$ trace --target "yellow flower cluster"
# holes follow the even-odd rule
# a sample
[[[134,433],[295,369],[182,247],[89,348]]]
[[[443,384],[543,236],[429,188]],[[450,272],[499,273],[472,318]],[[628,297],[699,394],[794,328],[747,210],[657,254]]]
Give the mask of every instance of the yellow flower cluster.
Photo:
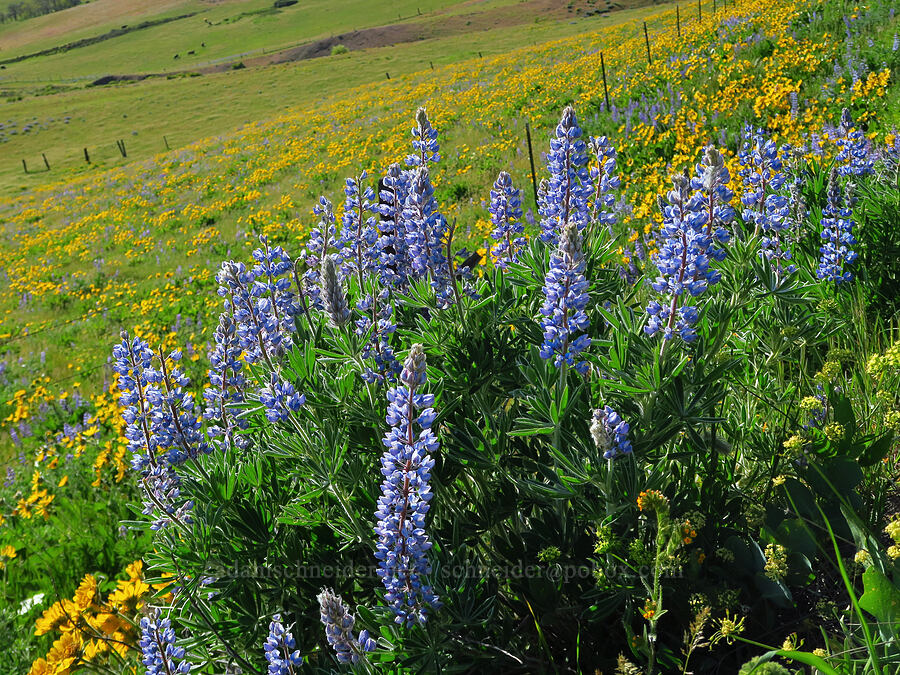
[[[84,664],[91,664],[102,667],[106,665],[112,654],[125,658],[132,651],[137,650],[138,630],[136,626],[136,615],[151,593],[151,588],[143,579],[143,563],[139,560],[127,566],[124,573],[126,578],[120,579],[104,601],[98,589],[97,579],[90,574],[85,576],[72,598],[59,601],[49,607],[35,623],[35,636],[55,632],[60,634],[46,656],[35,660],[28,675],[67,675]]]

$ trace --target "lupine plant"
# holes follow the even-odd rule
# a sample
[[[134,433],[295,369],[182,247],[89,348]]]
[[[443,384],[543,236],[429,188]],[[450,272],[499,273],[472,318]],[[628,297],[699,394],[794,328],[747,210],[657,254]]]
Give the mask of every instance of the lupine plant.
[[[678,672],[706,672],[780,658],[834,673],[837,634],[809,632],[803,637],[819,651],[803,651],[796,636],[782,649],[763,650],[780,616],[799,617],[798,601],[818,578],[854,598],[854,621],[844,638],[864,641],[873,665],[896,657],[890,605],[900,549],[881,546],[879,510],[866,504],[890,478],[887,458],[900,428],[894,351],[879,352],[866,377],[851,378],[852,310],[863,318],[854,284],[854,199],[882,203],[858,187],[878,185],[878,172],[844,175],[826,162],[802,164],[758,129],[748,128],[737,158],[743,186],[732,185],[727,148],[698,147],[695,172],[672,175],[672,189],[659,196],[656,228],[634,238],[634,260],[624,275],[617,247],[628,213],[615,200],[617,151],[606,137],[588,137],[568,106],[555,129],[537,202],[540,225],[526,229],[518,178],[501,171],[485,207],[493,228],[492,263],[463,278],[450,225],[442,215],[431,179],[439,164],[437,136],[423,109],[416,114],[410,155],[388,167],[376,190],[363,172],[347,180],[340,233],[329,198],[321,197],[304,256],[293,260],[283,245],[262,237],[251,264],[227,260],[217,276],[223,311],[212,347],[205,410],[196,409],[178,359],[124,333],[114,351],[133,465],[147,498],[130,525],[155,532],[149,567],[176,580],[167,615],[188,640],[197,672],[323,672],[340,669],[364,672]],[[154,636],[174,642],[167,619],[147,618],[146,658],[156,664]],[[851,571],[836,538],[865,552]],[[851,616],[835,603],[831,615],[845,627]],[[184,653],[162,645],[176,669]],[[742,212],[734,212],[735,190],[741,190]]]

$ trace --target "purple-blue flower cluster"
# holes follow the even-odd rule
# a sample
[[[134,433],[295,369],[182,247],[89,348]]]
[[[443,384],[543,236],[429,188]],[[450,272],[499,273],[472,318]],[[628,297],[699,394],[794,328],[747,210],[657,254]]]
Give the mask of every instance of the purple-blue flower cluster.
[[[613,192],[619,188],[621,183],[620,178],[616,175],[617,151],[606,136],[590,138],[588,145],[592,159],[589,170],[589,175],[593,191],[589,204],[591,229],[610,228],[616,223],[615,198]]]
[[[142,514],[154,517],[150,529],[157,531],[164,529],[174,524],[180,527],[185,528],[192,523],[191,513],[194,505],[192,500],[182,501],[180,491],[180,479],[173,466],[164,463],[160,463],[147,469],[143,474],[141,481],[144,492]]]
[[[121,335],[122,342],[114,347],[113,354],[116,360],[113,369],[119,375],[120,403],[125,409],[122,417],[126,423],[126,437],[133,455],[132,467],[142,472],[158,463],[157,454],[165,451],[165,461],[175,466],[210,450],[203,436],[192,395],[184,392],[190,381],[176,365],[181,358],[181,352],[175,351],[167,355],[153,353],[145,341],[138,338],[131,340],[124,330]],[[160,365],[154,368],[154,362]]]
[[[185,650],[177,646],[175,633],[168,618],[160,618],[158,610],[154,609],[150,615],[142,618],[140,622],[141,632],[141,638],[138,643],[142,652],[142,662],[146,667],[146,675],[183,675],[189,673],[192,667],[189,661],[185,660]]]
[[[425,622],[427,609],[439,607],[440,602],[425,578],[431,570],[427,554],[432,545],[425,530],[425,520],[432,494],[429,482],[434,462],[430,454],[438,449],[439,443],[431,428],[435,416],[433,395],[417,393],[426,382],[426,360],[422,345],[416,343],[411,348],[400,377],[400,384],[386,393],[389,404],[386,420],[391,427],[383,440],[386,450],[381,460],[382,490],[375,515],[377,521],[374,529],[377,539],[375,556],[378,561],[378,574],[386,589],[386,600],[395,613],[397,623],[409,625]],[[419,433],[414,432],[417,425],[420,429]]]
[[[851,248],[857,244],[853,233],[854,225],[852,208],[853,202],[852,192],[853,186],[849,184],[845,195],[837,178],[838,170],[833,169],[830,175],[827,193],[827,201],[822,213],[820,259],[817,271],[817,277],[822,280],[833,281],[838,284],[852,281],[853,275],[848,268],[856,259],[858,254]]]
[[[605,406],[594,411],[590,428],[591,434],[597,448],[602,451],[605,459],[614,459],[618,454],[625,455],[632,453],[632,445],[628,437],[630,426],[609,406]]]
[[[334,648],[338,662],[356,664],[362,655],[375,650],[377,646],[376,641],[370,637],[367,630],[361,631],[358,636],[354,635],[353,630],[355,623],[355,618],[349,613],[340,596],[336,595],[331,589],[323,589],[317,597],[320,605],[320,619],[325,628],[326,637],[330,645]]]
[[[322,310],[322,301],[320,296],[321,272],[325,259],[329,254],[329,249],[339,249],[339,244],[335,218],[332,203],[322,195],[314,208],[314,212],[320,219],[317,227],[311,230],[307,244],[305,261],[307,268],[303,277],[304,292],[309,299],[309,305]]]
[[[274,311],[274,305],[267,293],[267,283],[256,283],[256,275],[241,262],[224,261],[217,276],[219,296],[225,298],[225,312],[232,311],[239,343],[247,363],[265,362],[270,368],[274,367],[283,352],[290,347],[290,337],[285,335],[280,322]]]
[[[501,170],[490,193],[490,205],[489,209],[494,227],[491,236],[498,243],[491,249],[491,254],[495,258],[497,267],[505,270],[509,263],[516,261],[518,251],[526,242],[524,235],[524,226],[522,222],[521,191],[513,186],[512,178],[508,172]]]
[[[287,420],[292,412],[296,412],[306,403],[305,395],[298,393],[292,383],[284,379],[277,373],[273,371],[270,375],[270,380],[267,386],[263,387],[259,393],[259,399],[265,408],[265,416],[271,423]]]
[[[376,209],[374,204],[375,194],[371,187],[364,188],[360,194],[361,186],[368,176],[365,171],[355,178],[347,178],[345,184],[345,199],[339,248],[342,254],[342,272],[345,277],[357,275],[362,290],[364,276],[377,269],[381,261],[378,246],[379,233],[377,227]]]
[[[372,291],[363,296],[357,305],[361,317],[356,322],[356,331],[360,335],[369,337],[362,351],[363,358],[374,362],[363,375],[363,379],[368,382],[383,383],[385,379],[392,380],[400,373],[401,367],[389,342],[390,337],[396,330],[396,325],[393,321],[393,309],[388,288],[384,287],[379,290],[373,287]]]
[[[440,161],[439,148],[437,141],[437,132],[432,128],[425,107],[420,107],[416,113],[416,125],[412,130],[413,139],[412,144],[414,152],[406,157],[407,165],[413,167],[426,167],[429,162],[434,163]]]
[[[294,668],[303,665],[303,660],[299,652],[296,648],[296,641],[290,632],[285,630],[279,614],[275,614],[269,626],[269,634],[264,645],[265,657],[268,664],[268,675],[295,675]]]
[[[391,164],[382,180],[382,188],[379,192],[379,203],[374,207],[381,218],[378,226],[380,234],[378,245],[380,250],[382,282],[391,286],[404,287],[410,274],[408,249],[403,212],[408,192],[409,175],[397,163]]]
[[[444,240],[447,234],[447,222],[438,211],[433,187],[426,167],[419,166],[411,176],[402,215],[405,228],[405,235],[411,270],[415,276],[421,278],[430,277],[430,283],[435,292],[439,308],[449,306],[453,301],[448,260],[445,253]]]
[[[541,223],[542,231],[540,238],[549,245],[555,246],[564,227],[570,222],[576,223],[580,232],[588,223],[588,202],[592,194],[591,176],[588,167],[588,151],[574,109],[570,106],[565,108],[550,144],[550,151],[547,156],[549,179],[544,193],[539,193],[539,211],[542,217]]]
[[[554,358],[554,363],[558,368],[566,364],[573,367],[581,374],[587,373],[588,362],[578,360],[578,355],[590,346],[592,340],[585,332],[589,326],[589,320],[585,312],[588,301],[588,283],[584,275],[586,264],[582,249],[582,237],[575,221],[569,221],[563,230],[557,251],[551,256],[549,268],[545,278],[543,290],[546,299],[540,313],[544,316],[541,325],[544,332],[544,339],[539,355],[545,359]]]
[[[647,307],[649,318],[645,331],[650,336],[662,331],[664,339],[669,340],[677,335],[690,344],[698,338],[694,327],[699,319],[699,310],[688,302],[719,282],[721,273],[710,267],[711,260],[722,261],[725,257],[725,251],[714,246],[714,240],[725,244],[731,238],[724,226],[732,221],[734,213],[728,203],[734,195],[727,187],[730,177],[721,154],[710,146],[705,152],[703,162],[697,166],[697,176],[690,180],[684,174],[673,177],[673,188],[664,199],[659,199],[663,217],[660,249],[653,259],[659,273],[651,288],[662,296],[661,301],[654,298]]]
[[[778,272],[782,270],[782,262],[791,260],[792,256],[787,236],[793,221],[790,217],[790,203],[783,191],[787,175],[784,169],[783,152],[790,148],[780,148],[759,129],[755,129],[749,125],[743,131],[744,142],[739,157],[745,192],[741,199],[744,208],[742,215],[745,224],[754,228],[754,234],[762,233],[760,256],[774,261]],[[786,270],[789,274],[796,269],[793,264],[788,264]]]
[[[870,151],[870,144],[862,130],[856,128],[849,109],[844,108],[842,112],[841,121],[839,129],[840,135],[834,140],[839,150],[835,160],[839,174],[846,176],[860,176],[870,174],[874,171],[874,156]]]
[[[234,434],[235,428],[246,428],[247,424],[243,418],[237,417],[228,406],[243,402],[246,382],[242,369],[241,350],[238,341],[235,322],[228,312],[220,314],[220,321],[214,333],[214,346],[210,353],[210,369],[209,374],[210,384],[205,390],[203,395],[207,403],[203,417],[210,423],[206,433],[213,442],[222,439],[227,447],[237,440]]]

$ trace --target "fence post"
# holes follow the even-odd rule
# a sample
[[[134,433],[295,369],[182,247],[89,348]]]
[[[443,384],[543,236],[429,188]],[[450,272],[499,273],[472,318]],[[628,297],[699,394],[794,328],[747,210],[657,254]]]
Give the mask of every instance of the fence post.
[[[604,94],[606,106],[606,110],[609,114],[611,108],[608,91],[606,74],[604,56],[602,51],[600,52],[601,62],[601,68],[604,90]]]
[[[88,151],[86,147],[83,149],[84,153],[84,157],[87,164],[90,164],[90,159]]]
[[[645,41],[648,61],[648,65],[652,65],[651,55],[650,48],[648,33],[646,22],[645,20],[643,23],[643,28],[645,36]]]
[[[698,17],[702,22],[702,0],[698,0]]]
[[[680,10],[678,5],[676,5],[676,19],[677,35],[680,39],[681,36],[680,25]]]
[[[391,80],[389,72],[386,72],[386,76],[387,80]]]
[[[529,156],[532,183],[533,187],[533,191],[536,207],[538,202],[538,194],[534,161],[531,137],[530,128],[530,124],[526,121],[526,134]]]
[[[47,170],[49,171],[50,169],[50,165],[46,157],[45,153],[42,152],[41,155]]]
[[[27,174],[28,172],[26,160],[23,157],[22,161],[24,172],[25,173]]]
[[[166,136],[164,135],[163,137],[165,145],[167,150],[170,150],[170,147]]]

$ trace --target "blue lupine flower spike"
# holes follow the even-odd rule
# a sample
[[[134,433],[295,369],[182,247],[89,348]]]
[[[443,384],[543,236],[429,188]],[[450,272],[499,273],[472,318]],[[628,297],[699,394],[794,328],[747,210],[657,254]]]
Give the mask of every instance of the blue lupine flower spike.
[[[299,668],[303,663],[300,651],[296,649],[296,642],[290,631],[285,630],[279,614],[275,614],[269,626],[269,634],[264,645],[265,657],[268,664],[268,675],[296,675],[295,667]]]
[[[325,628],[326,637],[330,645],[334,648],[338,662],[356,664],[365,653],[373,651],[377,645],[376,641],[370,637],[368,631],[364,630],[357,635],[353,633],[355,618],[349,613],[340,596],[336,595],[331,589],[323,588],[317,598],[320,605],[320,619]]]
[[[840,183],[837,177],[839,170],[832,169],[829,179],[826,204],[823,209],[821,223],[822,228],[821,235],[820,260],[817,272],[818,278],[839,284],[851,281],[854,274],[847,268],[857,259],[857,253],[851,248],[857,244],[853,232],[855,224],[853,220],[853,184],[848,184],[846,192],[842,191]]]
[[[586,265],[582,249],[582,237],[575,221],[570,221],[563,230],[558,249],[551,257],[543,288],[545,301],[540,313],[544,316],[541,324],[544,331],[544,339],[540,354],[543,359],[554,358],[554,363],[558,368],[565,364],[572,366],[581,374],[586,374],[588,367],[588,362],[578,360],[578,355],[590,346],[591,340],[585,332],[589,326],[589,320],[585,312],[588,301],[588,283],[583,275]]]
[[[395,614],[395,622],[407,625],[425,622],[427,609],[440,607],[440,602],[425,578],[431,571],[427,554],[432,545],[424,527],[432,494],[429,483],[434,462],[429,453],[437,451],[439,443],[431,428],[435,416],[433,395],[417,393],[426,381],[426,360],[421,344],[415,344],[411,348],[400,376],[400,384],[387,392],[389,405],[386,420],[391,427],[383,440],[386,450],[383,455],[381,472],[384,478],[375,516],[377,521],[374,529],[377,539],[375,556],[378,561],[378,574],[387,590],[385,597]],[[420,430],[417,436],[415,431],[417,425]]]
[[[501,171],[490,193],[491,202],[489,207],[492,222],[494,226],[491,236],[498,243],[492,248],[491,253],[495,260],[498,268],[506,269],[509,263],[517,259],[518,251],[526,242],[524,231],[524,226],[522,222],[521,191],[513,186],[512,179],[509,173]]]
[[[618,455],[626,455],[632,452],[631,442],[628,438],[630,427],[609,405],[594,411],[590,431],[597,448],[602,451],[605,459],[613,459]]]
[[[190,672],[192,667],[189,661],[185,660],[185,650],[177,646],[175,633],[168,618],[160,618],[159,611],[155,609],[149,615],[142,618],[140,623],[141,631],[141,638],[138,643],[142,652],[142,662],[146,667],[146,675],[184,675]]]
[[[566,224],[575,221],[580,232],[588,223],[588,201],[592,192],[592,184],[588,164],[587,146],[582,137],[583,133],[578,123],[574,109],[570,106],[565,108],[550,144],[550,151],[547,157],[547,164],[550,177],[540,205],[542,231],[540,238],[550,246],[555,246]]]

